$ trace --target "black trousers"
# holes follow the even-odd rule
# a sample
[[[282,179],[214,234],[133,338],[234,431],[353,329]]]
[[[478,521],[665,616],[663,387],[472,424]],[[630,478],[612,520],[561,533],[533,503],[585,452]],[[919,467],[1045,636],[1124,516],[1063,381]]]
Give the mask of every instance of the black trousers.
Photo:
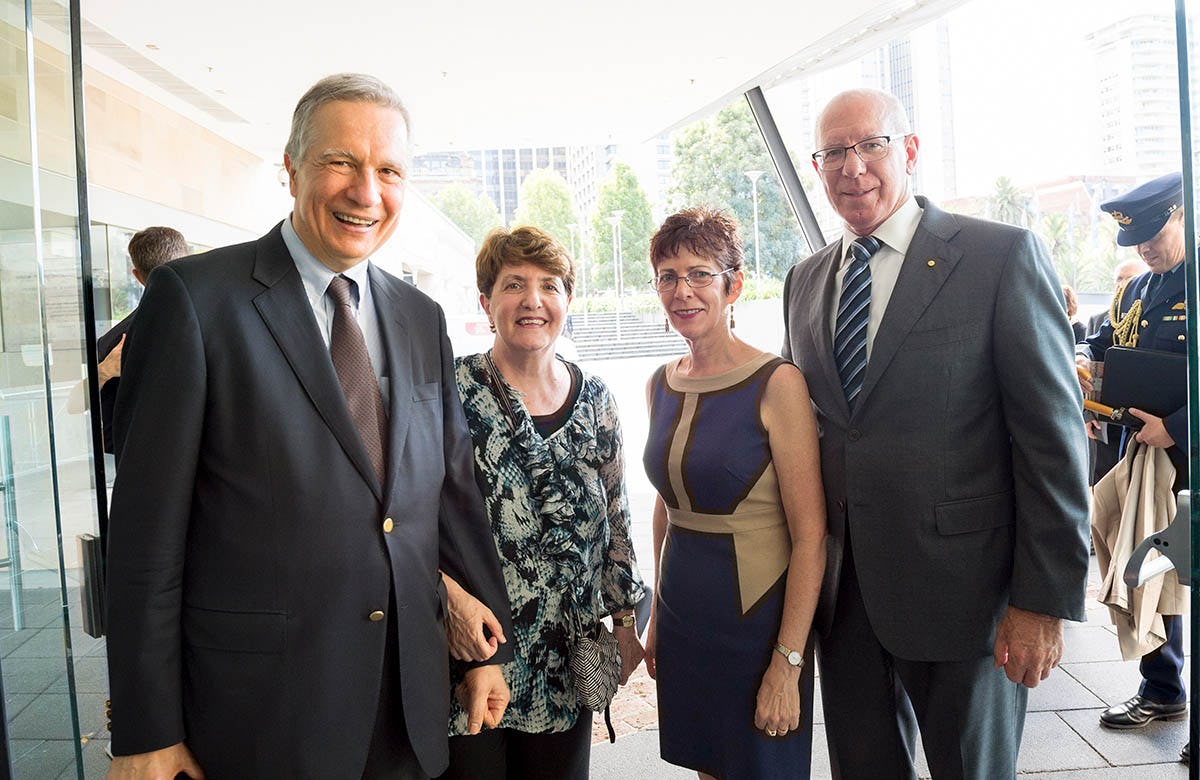
[[[438,780],[586,780],[589,774],[592,713],[585,711],[580,714],[574,727],[565,732],[532,734],[506,728],[486,730],[477,735],[451,737],[449,745],[450,767]]]

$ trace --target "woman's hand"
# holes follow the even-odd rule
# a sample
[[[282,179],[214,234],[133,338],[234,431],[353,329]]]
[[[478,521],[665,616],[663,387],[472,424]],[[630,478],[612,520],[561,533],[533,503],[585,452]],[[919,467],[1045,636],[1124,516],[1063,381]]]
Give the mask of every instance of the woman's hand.
[[[620,685],[625,685],[631,675],[642,661],[645,656],[645,652],[637,636],[636,627],[626,628],[618,625],[614,627],[613,632],[618,644],[618,649],[621,662],[621,672],[619,680]]]
[[[453,658],[462,661],[486,661],[494,655],[500,643],[505,643],[506,639],[498,620],[489,608],[462,588],[454,579],[442,572],[442,578],[448,594],[448,610],[446,626],[449,649]],[[491,637],[486,636],[484,626],[491,632]]]
[[[643,652],[647,673],[651,679],[656,679],[657,670],[656,665],[656,646],[655,642],[656,610],[652,609],[648,623],[643,645]]]
[[[793,667],[778,653],[772,652],[772,659],[763,677],[758,691],[755,715],[755,726],[763,731],[769,736],[785,736],[788,732],[798,728],[801,714],[799,690],[799,680],[802,667]]]

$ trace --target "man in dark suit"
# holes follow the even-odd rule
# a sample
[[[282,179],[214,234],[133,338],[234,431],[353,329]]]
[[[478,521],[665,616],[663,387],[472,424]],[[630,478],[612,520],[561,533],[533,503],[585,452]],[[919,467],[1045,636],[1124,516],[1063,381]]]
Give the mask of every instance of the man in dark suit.
[[[791,269],[785,286],[785,354],[803,370],[819,417],[830,548],[822,591],[818,646],[823,704],[833,777],[848,780],[914,779],[915,730],[918,725],[933,778],[995,780],[1014,776],[1029,688],[1046,678],[1062,654],[1062,619],[1083,620],[1088,553],[1084,437],[1077,427],[1081,402],[1070,356],[1071,333],[1054,270],[1040,241],[1024,229],[946,213],[909,189],[920,146],[896,97],[874,90],[856,90],[837,95],[819,116],[813,159],[830,201],[845,223],[845,235]]]
[[[1100,206],[1118,222],[1117,245],[1134,247],[1150,270],[1127,283],[1116,307],[1116,321],[1107,316],[1098,331],[1076,347],[1077,363],[1085,368],[1090,361],[1103,361],[1108,347],[1119,346],[1187,354],[1186,290],[1183,260],[1186,251],[1183,203],[1183,183],[1181,174],[1173,173],[1154,179]],[[1102,726],[1115,729],[1135,729],[1161,718],[1183,718],[1188,705],[1183,678],[1184,653],[1182,616],[1165,614],[1166,643],[1141,659],[1140,669],[1143,679],[1137,695],[1104,711],[1099,718]],[[1177,471],[1176,489],[1186,488],[1188,452],[1187,404],[1162,418],[1133,408],[1130,413],[1143,421],[1143,427],[1136,434],[1137,442],[1165,449]],[[1085,393],[1092,390],[1090,383],[1080,378]],[[1123,454],[1127,438],[1120,446]]]
[[[370,76],[344,74],[319,81],[297,104],[284,160],[295,205],[291,216],[259,240],[168,264],[152,274],[129,339],[115,425],[119,475],[114,489],[108,545],[109,654],[114,762],[109,777],[174,778],[177,772],[220,778],[427,778],[446,767],[449,679],[442,569],[488,606],[508,633],[511,621],[498,558],[475,481],[471,443],[456,390],[445,318],[434,301],[368,262],[397,226],[409,164],[408,115],[392,89]],[[497,665],[471,667],[459,692],[473,730],[498,722],[509,696]],[[512,651],[502,645],[490,664],[509,660]]]
[[[132,325],[136,308],[97,340],[99,389],[104,453],[113,453],[113,412],[121,374],[121,358],[127,332]],[[127,245],[132,267],[132,274],[139,285],[145,286],[151,272],[159,266],[187,255],[189,251],[186,240],[180,232],[170,227],[152,226],[134,234]]]
[[[1120,456],[1120,444],[1121,430],[1119,426],[1100,423],[1092,419],[1088,420],[1089,443],[1089,484],[1094,485],[1118,463]],[[1119,302],[1126,284],[1134,278],[1148,272],[1148,267],[1139,257],[1120,262],[1114,270],[1114,304]],[[1104,310],[1090,317],[1087,328],[1087,335],[1096,334],[1109,316],[1109,310]],[[1091,413],[1087,413],[1088,418],[1094,417]]]

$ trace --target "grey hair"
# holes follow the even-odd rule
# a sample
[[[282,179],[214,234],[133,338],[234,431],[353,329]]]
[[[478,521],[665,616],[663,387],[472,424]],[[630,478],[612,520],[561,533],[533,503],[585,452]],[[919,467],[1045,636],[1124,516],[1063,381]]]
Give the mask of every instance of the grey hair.
[[[285,149],[287,156],[295,162],[302,160],[307,152],[310,140],[312,118],[320,107],[330,102],[341,101],[371,103],[397,111],[403,119],[406,129],[412,130],[409,112],[395,91],[378,78],[366,74],[352,73],[342,73],[325,77],[314,84],[298,102],[293,114],[290,133]]]
[[[814,129],[814,137],[820,144],[820,131],[826,114],[831,106],[846,99],[864,99],[872,101],[879,110],[880,118],[883,122],[880,130],[887,133],[899,133],[907,135],[913,133],[908,117],[902,104],[896,96],[888,92],[876,89],[860,88],[845,91],[838,94],[831,99],[817,117]]]

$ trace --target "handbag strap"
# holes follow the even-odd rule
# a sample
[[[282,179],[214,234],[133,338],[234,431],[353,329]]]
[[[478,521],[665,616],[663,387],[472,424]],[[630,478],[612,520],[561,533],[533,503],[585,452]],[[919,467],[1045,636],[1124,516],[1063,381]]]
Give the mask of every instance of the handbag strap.
[[[497,399],[500,403],[509,419],[514,430],[518,427],[519,421],[512,407],[506,384],[500,375],[493,361],[490,351],[484,354],[485,361],[488,371],[490,385]]]

